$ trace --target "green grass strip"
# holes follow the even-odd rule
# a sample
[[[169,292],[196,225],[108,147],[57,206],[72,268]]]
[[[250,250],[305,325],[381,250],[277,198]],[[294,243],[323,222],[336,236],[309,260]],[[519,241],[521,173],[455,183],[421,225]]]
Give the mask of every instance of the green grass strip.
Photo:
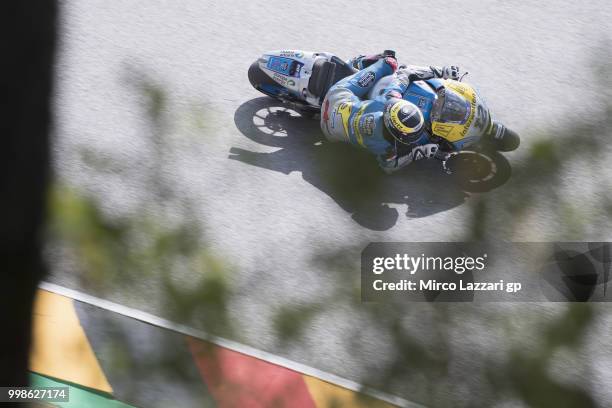
[[[52,403],[52,405],[57,407],[74,408],[88,407],[97,408],[135,408],[132,406],[115,400],[111,394],[69,382],[31,372],[30,377],[31,387],[69,387],[69,402],[63,403]]]

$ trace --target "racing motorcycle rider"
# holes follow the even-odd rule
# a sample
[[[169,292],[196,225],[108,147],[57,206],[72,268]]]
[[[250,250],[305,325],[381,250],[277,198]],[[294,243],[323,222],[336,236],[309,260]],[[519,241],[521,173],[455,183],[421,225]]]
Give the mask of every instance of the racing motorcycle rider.
[[[430,67],[412,66],[414,65],[407,66],[403,65],[398,68],[411,76],[411,80],[421,80],[433,78],[437,78],[461,80],[461,77],[467,74],[467,72],[462,75],[461,76],[459,67],[453,65],[441,67],[429,66]],[[347,61],[347,64],[358,70],[361,70],[371,65],[380,59],[387,57],[395,58],[395,52],[391,50],[386,50],[382,53],[368,56],[364,55],[360,55]]]
[[[446,154],[438,151],[438,144],[432,143],[422,113],[418,107],[410,102],[401,98],[411,81],[434,78],[459,79],[459,70],[455,65],[441,68],[433,67],[402,67],[398,70],[394,53],[390,50],[383,53],[372,57],[358,57],[348,62],[360,71],[340,81],[329,89],[323,102],[321,113],[321,127],[328,140],[347,142],[364,147],[377,156],[378,163],[385,172],[391,173],[416,160],[435,157]],[[377,81],[392,74],[392,79],[380,94],[369,100],[363,100]]]

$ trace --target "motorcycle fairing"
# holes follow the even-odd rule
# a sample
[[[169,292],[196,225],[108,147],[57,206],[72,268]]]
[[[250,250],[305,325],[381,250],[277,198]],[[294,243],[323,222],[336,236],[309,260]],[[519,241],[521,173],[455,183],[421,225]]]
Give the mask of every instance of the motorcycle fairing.
[[[299,78],[301,70],[303,63],[300,62],[291,58],[274,56],[270,56],[267,63],[266,67],[270,70],[277,73],[287,76],[292,77]]]
[[[333,55],[326,53],[317,53],[309,51],[295,50],[281,50],[279,51],[269,51],[263,54],[259,61],[259,65],[263,72],[264,72],[281,87],[275,91],[277,95],[288,95],[299,100],[303,100],[308,104],[314,107],[320,104],[320,96],[311,94],[308,89],[309,80],[312,74],[314,60],[321,59],[329,60]]]
[[[437,90],[438,97],[432,111],[431,117],[432,133],[452,143],[458,149],[465,147],[477,140],[486,132],[491,125],[491,118],[488,109],[473,87],[465,83],[452,80],[444,80],[444,87]]]
[[[262,91],[272,96],[278,96],[287,95],[288,93],[287,89],[279,85],[261,84],[260,86]]]
[[[435,90],[437,91],[442,88],[444,87],[444,80],[439,78],[432,78],[425,81],[428,85],[429,85]]]

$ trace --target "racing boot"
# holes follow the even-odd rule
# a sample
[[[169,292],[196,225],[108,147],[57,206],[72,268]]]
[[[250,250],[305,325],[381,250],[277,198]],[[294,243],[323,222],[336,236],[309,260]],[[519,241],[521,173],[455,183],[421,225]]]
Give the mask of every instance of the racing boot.
[[[380,59],[388,57],[395,59],[395,51],[391,50],[384,50],[382,53],[373,55],[360,55],[347,61],[347,64],[358,70],[361,70],[373,64]]]

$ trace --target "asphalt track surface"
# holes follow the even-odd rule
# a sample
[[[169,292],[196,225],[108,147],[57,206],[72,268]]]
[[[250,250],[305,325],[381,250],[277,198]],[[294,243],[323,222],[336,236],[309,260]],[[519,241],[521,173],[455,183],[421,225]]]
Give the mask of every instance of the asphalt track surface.
[[[469,80],[478,86],[496,117],[523,135],[524,147],[535,140],[538,130],[563,126],[558,118],[589,114],[592,106],[580,101],[597,101],[598,84],[591,74],[599,45],[609,32],[610,10],[608,3],[600,0],[579,5],[574,2],[474,1],[452,2],[437,10],[423,2],[312,2],[302,5],[278,1],[187,2],[175,3],[152,1],[98,2],[94,1],[64,2],[56,88],[55,164],[59,178],[98,197],[109,214],[128,214],[146,188],[142,179],[125,179],[121,173],[94,172],[84,164],[80,153],[85,148],[130,165],[151,156],[147,136],[152,127],[143,112],[142,97],[129,82],[135,76],[156,81],[168,99],[166,134],[174,140],[163,176],[197,203],[195,215],[206,231],[206,240],[219,257],[233,265],[232,284],[237,293],[229,307],[231,319],[241,328],[235,340],[357,382],[372,382],[397,357],[389,332],[373,324],[364,305],[350,301],[352,292],[308,322],[301,342],[284,346],[276,337],[270,318],[284,305],[306,305],[326,298],[339,281],[317,258],[349,247],[349,277],[356,279],[359,249],[374,241],[445,241],[463,238],[470,198],[433,173],[437,168],[429,163],[389,181],[382,174],[371,177],[389,186],[381,198],[365,204],[350,194],[338,194],[321,173],[332,170],[339,154],[356,155],[349,147],[315,143],[321,136],[316,124],[291,113],[266,119],[278,106],[251,88],[245,75],[249,64],[265,50],[293,48],[330,51],[342,57],[394,48],[401,62],[417,64],[457,64],[470,72]],[[452,339],[450,355],[436,392],[460,405],[476,394],[481,402],[494,400],[483,373],[488,363],[503,360],[510,341],[489,322],[509,318],[515,326],[516,342],[534,348],[536,328],[560,312],[563,306],[535,304],[452,305],[448,322],[439,321],[441,305],[415,304],[404,310],[389,310],[406,316],[402,322],[419,345],[435,355],[441,328]],[[606,387],[612,367],[611,318],[603,313],[580,355],[559,360],[557,371],[589,388],[601,405],[612,405],[612,391]],[[109,300],[164,317],[168,313],[159,300],[159,284],[153,276],[127,288],[119,285],[104,294]],[[421,375],[417,366],[408,376],[385,382],[384,390],[417,402],[431,401],[431,377]],[[531,229],[508,234],[504,225],[495,226],[494,238],[505,240],[556,240],[559,226],[551,225],[544,214],[535,218]],[[51,282],[87,292],[93,290],[77,278],[69,264],[53,271]],[[577,168],[573,182],[588,190],[598,180],[590,176],[590,170]],[[612,239],[612,235],[593,228],[573,239]],[[187,285],[200,278],[189,271],[176,272],[176,280]],[[521,150],[505,155],[511,165],[522,161]],[[343,168],[341,176],[350,182],[351,172]]]

